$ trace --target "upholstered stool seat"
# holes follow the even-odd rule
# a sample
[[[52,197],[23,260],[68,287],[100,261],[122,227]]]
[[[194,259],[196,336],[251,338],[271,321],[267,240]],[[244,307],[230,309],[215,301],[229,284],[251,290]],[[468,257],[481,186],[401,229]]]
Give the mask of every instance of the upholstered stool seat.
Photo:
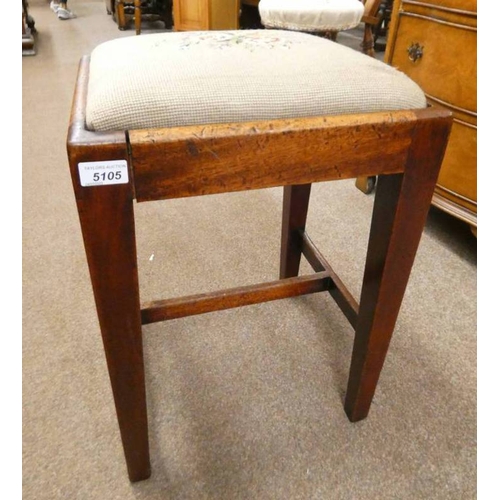
[[[262,23],[265,27],[310,32],[326,32],[331,31],[335,32],[354,28],[360,23],[364,12],[364,4],[358,0],[259,0],[259,11]]]
[[[426,107],[425,96],[418,86],[404,74],[389,66],[354,50],[305,33],[274,30],[168,33],[118,39],[102,44],[92,52],[86,113],[87,128],[98,131],[151,128],[346,114]]]
[[[329,292],[355,331],[344,408],[353,423],[367,417],[389,345],[435,187],[453,118],[448,111],[428,107],[421,89],[399,71],[355,51],[314,36],[295,32],[263,31],[171,33],[121,39],[101,45],[81,60],[70,122],[67,145],[70,170],[128,472],[131,482],[146,479],[151,475],[142,325],[314,293]],[[134,213],[136,203],[267,188],[283,187],[283,207],[280,256],[276,255],[277,280],[188,296],[159,298],[141,304]],[[312,183],[379,175],[360,297],[358,302],[308,236],[306,223]],[[298,274],[302,257],[308,261],[314,272]],[[175,244],[166,226],[165,242],[175,253]],[[274,332],[272,348],[281,348]],[[196,369],[193,373],[193,390],[197,390]],[[263,242],[258,238],[247,243],[259,245]]]

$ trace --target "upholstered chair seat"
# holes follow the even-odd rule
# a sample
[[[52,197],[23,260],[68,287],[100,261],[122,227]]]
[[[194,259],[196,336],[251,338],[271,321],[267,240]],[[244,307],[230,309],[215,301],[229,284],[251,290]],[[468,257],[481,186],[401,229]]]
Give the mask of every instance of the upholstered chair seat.
[[[310,32],[325,32],[329,31],[336,32],[356,27],[361,21],[364,11],[364,4],[359,0],[260,0],[259,5],[259,11],[262,23],[265,27]]]
[[[349,48],[319,37],[299,32],[278,30],[244,30],[177,33],[165,33],[118,39],[99,45],[91,55],[89,82],[86,111],[87,128],[94,131],[126,130],[320,116],[326,116],[420,108],[426,107],[425,95],[417,85],[401,72],[381,62]]]

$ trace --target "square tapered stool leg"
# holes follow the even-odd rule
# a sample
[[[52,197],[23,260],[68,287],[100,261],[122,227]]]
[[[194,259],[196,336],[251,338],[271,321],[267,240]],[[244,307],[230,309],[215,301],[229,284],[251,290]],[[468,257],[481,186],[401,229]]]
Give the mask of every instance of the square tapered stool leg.
[[[361,298],[345,406],[347,414],[351,421],[359,421],[367,416],[389,345],[430,205],[449,131],[448,123],[443,123],[437,127],[425,123],[416,129],[404,174],[384,176],[379,177],[374,208]]]
[[[311,184],[295,185],[284,187],[283,200],[283,211],[282,230],[281,249],[280,272],[280,278],[287,278],[297,276],[299,272],[300,261],[302,254],[302,234],[305,230],[309,202],[311,190]]]
[[[132,183],[103,186],[94,189],[82,186],[77,174],[79,164],[93,164],[95,151],[90,148],[81,148],[75,144],[70,149],[70,163],[72,167],[74,188],[90,274],[115,405],[130,481],[138,481],[148,478],[150,474],[148,431],[139,290],[136,249]],[[99,161],[108,158],[127,158],[127,152],[124,134],[108,135],[109,143],[102,149],[97,148]]]

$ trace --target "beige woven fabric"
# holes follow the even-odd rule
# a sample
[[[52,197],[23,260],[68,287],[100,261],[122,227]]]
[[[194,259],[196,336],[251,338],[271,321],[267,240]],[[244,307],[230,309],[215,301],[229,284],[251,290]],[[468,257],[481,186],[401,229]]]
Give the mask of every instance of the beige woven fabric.
[[[319,31],[341,31],[356,27],[361,21],[364,11],[364,4],[359,0],[259,0],[259,12],[263,26],[310,32]]]
[[[402,73],[381,62],[328,40],[298,32],[267,30],[244,30],[240,31],[181,32],[144,35],[113,40],[96,47],[91,57],[86,115],[87,127],[92,130],[125,130],[315,116],[349,114],[426,107],[425,96],[418,86]]]

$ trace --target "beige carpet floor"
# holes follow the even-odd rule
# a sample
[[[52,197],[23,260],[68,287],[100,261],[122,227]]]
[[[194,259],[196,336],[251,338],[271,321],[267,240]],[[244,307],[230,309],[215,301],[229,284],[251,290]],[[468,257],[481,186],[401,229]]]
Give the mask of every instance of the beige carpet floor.
[[[302,499],[388,500],[393,499],[473,499],[476,492],[476,241],[465,225],[436,210],[431,211],[392,344],[368,420],[350,424],[342,408],[353,338],[352,329],[326,293],[158,324],[144,328],[153,475],[149,481],[131,485],[127,478],[66,159],[65,137],[78,60],[101,42],[120,36],[133,36],[133,31],[120,32],[106,13],[103,0],[75,1],[70,4],[79,17],[73,21],[59,22],[45,1],[29,1],[38,31],[36,56],[23,58],[23,279],[23,407],[24,498],[28,500],[227,499],[287,500]],[[147,300],[275,279],[277,274],[280,225],[281,189],[137,205],[136,211],[142,300]],[[309,225],[310,234],[355,295],[359,295],[373,197],[363,195],[348,181],[314,186]]]

